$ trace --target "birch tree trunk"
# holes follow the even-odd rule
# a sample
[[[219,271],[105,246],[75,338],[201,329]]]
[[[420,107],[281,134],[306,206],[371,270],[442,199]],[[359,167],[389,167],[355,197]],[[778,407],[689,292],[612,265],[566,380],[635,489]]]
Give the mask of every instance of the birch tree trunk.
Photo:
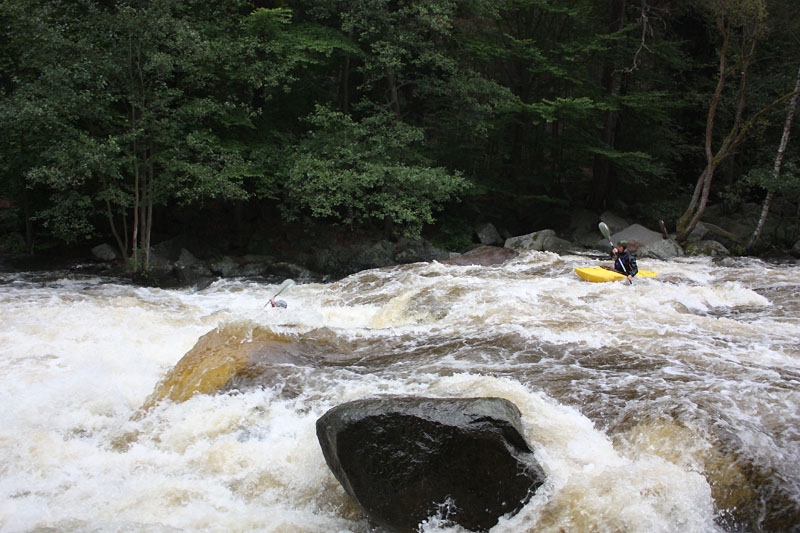
[[[794,115],[796,111],[798,100],[800,97],[800,69],[798,69],[794,93],[790,101],[782,136],[776,157],[773,170],[773,174],[776,182],[780,175],[785,150],[787,146]],[[760,217],[755,229],[746,247],[746,252],[751,252],[755,247],[758,242],[770,209],[772,199],[774,195],[774,189],[769,189],[763,203]]]

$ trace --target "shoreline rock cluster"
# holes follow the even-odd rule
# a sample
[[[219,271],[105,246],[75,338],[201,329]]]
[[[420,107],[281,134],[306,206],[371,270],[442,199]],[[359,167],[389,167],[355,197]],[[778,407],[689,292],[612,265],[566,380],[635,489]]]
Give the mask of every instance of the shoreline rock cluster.
[[[473,246],[465,251],[455,252],[438,247],[426,240],[389,240],[374,236],[337,232],[331,228],[298,228],[294,231],[281,230],[274,235],[252,235],[246,246],[234,250],[223,241],[183,235],[174,236],[159,242],[150,249],[150,271],[133,278],[134,283],[164,287],[185,286],[203,287],[220,278],[243,278],[276,282],[290,277],[302,282],[335,280],[363,270],[421,262],[437,261],[464,265],[471,264],[486,265],[500,263],[521,252],[530,250],[558,253],[608,253],[610,245],[600,233],[597,224],[602,221],[610,228],[613,241],[626,240],[638,258],[670,259],[687,255],[726,257],[733,255],[729,249],[741,247],[745,228],[739,228],[734,221],[715,220],[718,224],[700,222],[682,247],[663,229],[659,232],[628,220],[609,211],[601,214],[582,212],[574,214],[567,227],[558,230],[549,228],[521,235],[505,235],[489,222],[473,227]],[[130,279],[126,265],[115,246],[105,243],[95,246],[80,267],[84,271]],[[800,241],[786,255],[800,258]],[[739,235],[723,228],[735,228]]]

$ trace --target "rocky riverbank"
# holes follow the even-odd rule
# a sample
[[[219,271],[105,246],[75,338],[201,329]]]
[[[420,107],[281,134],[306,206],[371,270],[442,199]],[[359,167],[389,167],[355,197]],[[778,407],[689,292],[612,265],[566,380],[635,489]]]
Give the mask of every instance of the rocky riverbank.
[[[599,215],[587,212],[575,213],[567,227],[556,229],[547,228],[521,235],[505,235],[489,222],[474,227],[473,245],[459,250],[444,249],[425,239],[415,240],[404,239],[388,240],[361,232],[350,232],[322,226],[312,228],[283,226],[271,233],[254,233],[244,246],[235,248],[226,244],[226,239],[213,239],[195,235],[179,235],[161,240],[151,248],[148,273],[134,277],[136,283],[161,286],[205,286],[217,279],[237,277],[275,282],[287,278],[303,281],[326,281],[340,278],[362,270],[419,262],[434,261],[484,265],[500,263],[521,252],[529,250],[559,253],[585,253],[595,251],[600,255],[608,253],[610,245],[598,230],[598,222],[605,222],[611,230],[613,241],[626,240],[637,257],[667,260],[685,255],[730,256],[731,250],[741,249],[751,229],[732,219],[700,223],[687,241],[681,246],[663,229],[649,228],[609,211]],[[64,255],[56,258],[73,270],[130,278],[125,262],[111,243],[101,243],[86,251]],[[5,261],[1,268],[7,270],[30,270],[32,262],[28,261]],[[783,251],[783,257],[800,257],[800,241],[792,249]]]

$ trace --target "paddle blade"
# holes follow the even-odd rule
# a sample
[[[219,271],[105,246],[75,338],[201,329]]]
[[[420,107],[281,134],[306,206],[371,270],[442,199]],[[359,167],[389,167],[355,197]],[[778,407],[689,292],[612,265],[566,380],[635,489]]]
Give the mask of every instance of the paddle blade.
[[[273,297],[273,298],[276,297],[289,288],[294,285],[295,285],[295,282],[291,279],[287,279],[278,287],[277,291]]]
[[[606,239],[610,242],[611,242],[611,238],[610,231],[608,227],[604,222],[600,222],[598,226],[600,231]]]
[[[608,227],[604,222],[600,222],[598,226],[601,232],[608,241],[612,248],[614,247],[614,244],[611,238],[610,231]]]

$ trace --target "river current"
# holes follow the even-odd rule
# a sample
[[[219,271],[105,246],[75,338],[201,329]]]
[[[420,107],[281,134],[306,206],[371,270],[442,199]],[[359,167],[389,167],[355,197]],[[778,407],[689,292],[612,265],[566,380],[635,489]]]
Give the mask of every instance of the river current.
[[[502,518],[491,533],[548,532],[652,532],[800,531],[800,265],[748,259],[683,258],[667,262],[640,258],[639,267],[657,271],[659,277],[626,283],[591,283],[578,278],[574,267],[602,264],[592,256],[527,252],[504,264],[490,267],[424,263],[364,271],[334,282],[299,282],[282,296],[289,308],[264,307],[278,284],[242,279],[222,279],[203,289],[153,289],[77,272],[0,273],[0,532],[105,531],[309,532],[382,532],[359,512],[326,466],[315,433],[315,421],[330,408],[349,400],[390,395],[448,397],[501,396],[520,407],[525,434],[547,479],[518,515]],[[434,516],[419,528],[425,532],[462,532],[460,528]]]

